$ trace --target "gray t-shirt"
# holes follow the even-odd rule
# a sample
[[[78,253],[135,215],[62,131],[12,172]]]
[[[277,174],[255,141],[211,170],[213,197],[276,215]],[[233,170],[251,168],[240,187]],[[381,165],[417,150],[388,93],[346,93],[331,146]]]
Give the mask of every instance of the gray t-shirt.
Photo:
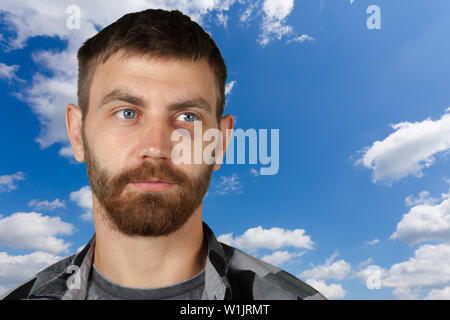
[[[88,281],[87,300],[200,300],[204,289],[205,281],[205,269],[193,277],[177,284],[168,286],[146,289],[134,288],[120,285],[113,282],[104,277],[99,271],[93,263],[91,269]]]

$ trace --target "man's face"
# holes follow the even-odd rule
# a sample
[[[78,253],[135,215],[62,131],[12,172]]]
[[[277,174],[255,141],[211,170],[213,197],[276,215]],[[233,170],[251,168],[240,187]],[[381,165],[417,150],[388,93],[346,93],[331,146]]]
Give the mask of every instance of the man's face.
[[[214,165],[202,164],[174,164],[171,158],[172,147],[180,141],[171,141],[171,133],[177,129],[186,129],[191,135],[192,155],[194,151],[194,120],[202,121],[202,129],[218,128],[216,113],[217,92],[215,78],[207,62],[203,61],[192,62],[183,60],[167,59],[160,59],[134,55],[124,58],[115,53],[103,64],[98,65],[93,76],[90,92],[89,109],[83,123],[82,134],[84,157],[92,190],[104,210],[106,218],[121,232],[128,235],[153,236],[167,235],[179,229],[200,205],[208,187]],[[203,149],[206,145],[201,138],[195,137],[196,143],[200,143]]]

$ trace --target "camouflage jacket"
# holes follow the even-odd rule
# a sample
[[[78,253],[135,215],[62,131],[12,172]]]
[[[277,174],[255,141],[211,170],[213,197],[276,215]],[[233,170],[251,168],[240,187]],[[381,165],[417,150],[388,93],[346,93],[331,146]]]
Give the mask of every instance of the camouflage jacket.
[[[204,234],[208,242],[208,255],[205,267],[205,285],[202,296],[202,300],[235,300],[239,299],[258,300],[326,299],[322,294],[307,284],[288,273],[276,267],[223,243],[219,242],[207,224],[203,223]],[[81,251],[50,266],[38,273],[32,278],[6,293],[1,299],[9,300],[13,299],[68,300],[86,300],[89,273],[92,265],[95,238],[95,234]]]

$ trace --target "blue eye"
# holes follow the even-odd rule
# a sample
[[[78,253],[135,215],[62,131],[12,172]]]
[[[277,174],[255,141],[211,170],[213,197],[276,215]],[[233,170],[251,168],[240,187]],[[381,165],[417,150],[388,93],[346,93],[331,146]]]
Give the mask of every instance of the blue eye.
[[[130,109],[124,109],[117,111],[117,113],[121,119],[130,120],[134,119],[136,116],[136,112],[134,110]]]
[[[192,113],[184,113],[180,115],[175,119],[188,122],[194,122],[195,120],[199,120],[197,116],[198,115],[196,115]]]

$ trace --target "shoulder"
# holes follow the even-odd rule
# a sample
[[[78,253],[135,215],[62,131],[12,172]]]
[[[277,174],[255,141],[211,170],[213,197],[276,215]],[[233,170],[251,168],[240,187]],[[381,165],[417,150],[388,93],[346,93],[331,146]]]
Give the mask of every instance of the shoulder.
[[[37,278],[35,275],[33,278],[29,279],[10,290],[8,291],[0,297],[0,300],[20,300],[25,299],[27,298],[29,293]]]
[[[238,299],[248,299],[263,300],[272,299],[270,300],[315,299],[322,300],[326,299],[322,294],[312,287],[289,273],[231,246],[221,243],[227,259],[228,267],[228,277],[234,296]]]
[[[17,300],[28,299],[31,293],[43,286],[60,275],[66,272],[67,267],[71,264],[75,255],[72,255],[61,260],[47,267],[36,274],[36,275],[15,287],[7,292],[2,296],[0,296],[0,300]]]
[[[62,259],[40,271],[35,276],[16,287],[0,297],[0,300],[35,299],[61,299],[68,289],[67,284],[68,279],[81,265],[90,249],[92,249],[95,238],[95,233],[90,241],[85,245],[83,249],[72,255]]]

